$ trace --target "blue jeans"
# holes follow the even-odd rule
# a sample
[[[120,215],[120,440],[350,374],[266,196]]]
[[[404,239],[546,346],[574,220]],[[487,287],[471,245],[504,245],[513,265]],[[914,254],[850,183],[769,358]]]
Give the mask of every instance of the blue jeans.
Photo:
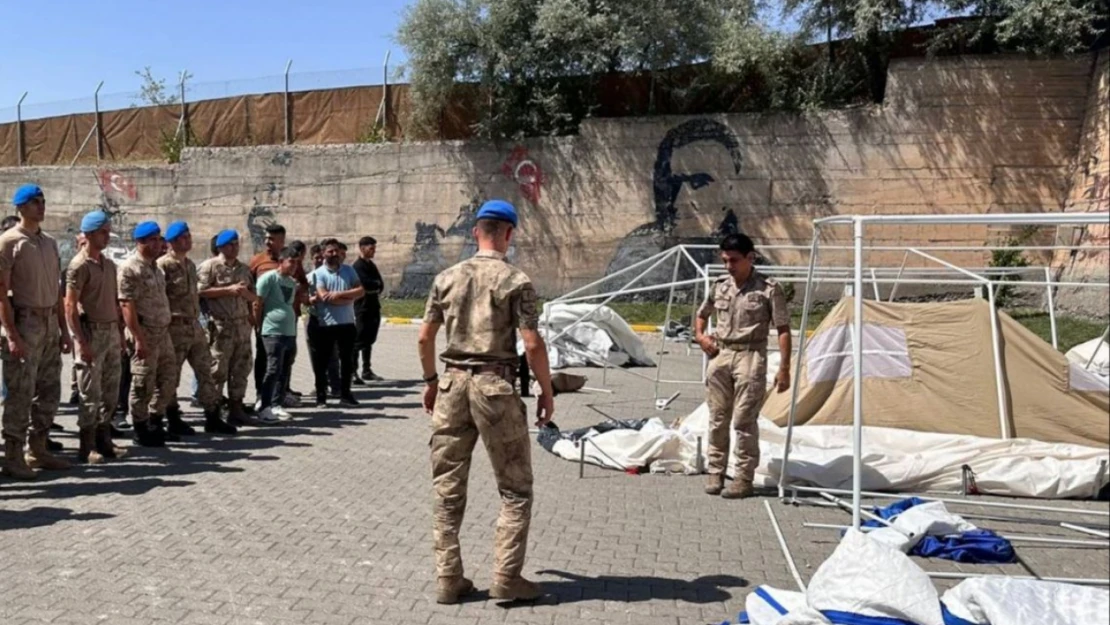
[[[290,358],[296,348],[296,336],[267,335],[262,337],[266,355],[266,368],[259,399],[262,407],[281,406],[285,391],[284,386],[285,374]]]

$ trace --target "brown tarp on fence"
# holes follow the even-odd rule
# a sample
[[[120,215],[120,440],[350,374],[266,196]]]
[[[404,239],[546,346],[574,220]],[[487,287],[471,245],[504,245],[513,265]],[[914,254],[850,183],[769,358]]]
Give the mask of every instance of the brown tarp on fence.
[[[217,147],[281,144],[285,142],[285,97],[282,92],[201,101],[187,105],[188,125],[196,144]],[[289,101],[293,142],[303,144],[354,143],[366,137],[378,114],[383,92],[381,85],[291,93]],[[101,139],[104,159],[114,161],[164,161],[163,138],[173,136],[177,129],[181,113],[180,104],[123,109],[101,113]],[[79,163],[95,162],[97,156],[95,135],[80,149],[95,124],[95,114],[85,113],[22,122],[25,140],[23,163],[27,165],[68,165],[80,151]],[[389,86],[389,138],[403,137],[402,121],[407,119],[410,111],[407,85]],[[19,160],[16,123],[0,124],[0,166],[18,166]],[[467,114],[457,113],[448,122],[452,127],[442,134],[445,138],[462,138],[468,135]]]

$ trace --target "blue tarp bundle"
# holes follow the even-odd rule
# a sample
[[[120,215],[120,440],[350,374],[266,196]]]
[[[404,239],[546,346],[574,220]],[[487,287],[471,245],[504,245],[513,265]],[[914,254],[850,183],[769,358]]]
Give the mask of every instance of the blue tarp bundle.
[[[1012,545],[1009,541],[990,530],[975,530],[952,536],[924,536],[910,552],[910,555],[951,560],[963,563],[977,563],[986,564],[1011,563],[1016,561],[1016,556]],[[874,514],[885,520],[891,519],[911,508],[926,502],[918,498],[912,497],[894,503],[886,507],[873,509]],[[862,524],[867,527],[882,527],[881,523],[871,520]]]

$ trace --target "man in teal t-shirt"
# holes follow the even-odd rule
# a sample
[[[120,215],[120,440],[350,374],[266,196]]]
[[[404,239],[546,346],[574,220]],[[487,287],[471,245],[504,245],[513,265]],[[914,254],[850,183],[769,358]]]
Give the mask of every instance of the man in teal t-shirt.
[[[297,251],[292,247],[286,247],[279,254],[277,269],[263,274],[258,280],[255,288],[260,302],[255,314],[260,315],[259,324],[267,359],[265,376],[261,388],[259,419],[267,424],[292,418],[281,405],[286,389],[281,388],[285,379],[285,369],[289,366],[288,357],[295,349],[297,321],[294,308],[297,285],[293,277],[299,261]]]

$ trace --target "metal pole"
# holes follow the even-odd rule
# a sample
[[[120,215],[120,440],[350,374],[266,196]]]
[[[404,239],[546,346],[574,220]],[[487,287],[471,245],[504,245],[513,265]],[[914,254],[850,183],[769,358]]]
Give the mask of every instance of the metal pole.
[[[187,110],[187,106],[185,98],[185,82],[187,70],[182,70],[179,76],[179,95],[181,107],[179,122],[179,130],[182,134],[182,146],[188,146]]]
[[[1013,580],[1032,580],[1061,583],[1081,585],[1110,586],[1110,579],[1063,578],[1047,577],[1017,576],[1006,575],[1006,579]],[[982,577],[995,576],[992,574],[960,573],[937,572],[926,572],[930,578],[941,579],[969,579]]]
[[[870,268],[870,273],[872,278],[872,282],[874,297],[875,301],[881,301],[879,286],[877,279],[876,273],[874,268]]]
[[[1108,326],[1106,332],[1105,330],[1098,343],[1096,343],[1095,347],[1090,357],[1084,367],[1084,369],[1089,369],[1102,345],[1106,343],[1110,337],[1110,326]]]
[[[1059,526],[1081,532],[1087,534],[1097,536],[1104,538],[1110,538],[1110,533],[1086,527],[1064,522],[1060,522]]]
[[[99,107],[99,98],[98,94],[104,83],[103,81],[100,81],[94,93],[94,127],[96,134],[96,147],[97,161],[100,162],[103,157],[103,136],[101,130],[101,115]]]
[[[1055,512],[1060,513],[1110,517],[1110,511],[1102,510],[1088,510],[1076,508],[1067,508],[1026,504],[1015,504],[1002,502],[982,501],[975,501],[959,498],[945,498],[913,493],[899,493],[895,494],[872,491],[861,491],[861,494],[868,497],[888,499],[903,499],[909,497],[916,497],[924,501],[940,501],[947,504],[979,506],[991,508],[1027,510],[1042,512]],[[804,486],[790,486],[792,490],[803,492],[821,493],[821,492],[845,495],[853,494],[853,491],[845,489],[810,487]]]
[[[875,521],[898,532],[903,535],[910,538],[915,537],[914,533],[895,526],[889,521],[869,512],[862,510],[861,507],[851,505],[847,502],[832,495],[826,492],[821,492],[820,495],[829,501],[834,503],[839,507],[852,513],[854,518],[860,515],[870,520]],[[855,529],[861,529],[858,525]]]
[[[1054,302],[1054,287],[1050,284],[1046,284],[1046,298],[1050,320],[1051,342],[1054,349],[1058,350],[1058,340],[1057,323]],[[1052,279],[1051,271],[1049,267],[1045,265],[1044,270],[1046,283],[1050,283]]]
[[[663,363],[667,349],[667,331],[671,317],[671,311],[675,290],[675,284],[678,279],[679,269],[682,257],[680,254],[675,254],[675,260],[668,300],[663,327],[661,334],[661,347],[659,355],[659,361],[656,368],[656,376],[653,394],[653,400],[658,400],[659,396],[658,392]]]
[[[388,126],[389,112],[389,79],[388,72],[391,50],[387,50],[387,52],[383,66],[383,83],[382,106],[382,122],[383,136],[387,135],[386,130]]]
[[[696,471],[699,475],[703,472],[704,468],[702,460],[702,452],[703,446],[702,437],[698,436],[696,439],[696,448],[695,467]]]
[[[1015,534],[998,534],[1002,538],[1014,542],[1029,543],[1052,544],[1087,547],[1110,548],[1110,543],[1105,541],[1069,539],[1049,536],[1042,536]],[[811,523],[803,523],[803,526],[808,528],[846,530],[850,526],[837,524]],[[861,527],[860,531],[867,532],[881,529],[876,527]],[[892,529],[899,530],[899,528],[887,525]]]
[[[771,521],[772,526],[774,530],[790,572],[794,579],[800,592],[806,593],[806,586],[796,565],[776,517],[768,501],[765,498],[763,502]]]
[[[614,272],[583,286],[576,288],[569,292],[556,298],[548,303],[553,303],[557,302],[564,303],[573,296],[593,288],[594,287],[612,280],[617,277],[630,272],[635,269],[657,260],[672,253],[674,248],[672,248],[653,255]]]
[[[794,370],[794,378],[791,387],[791,398],[783,457],[783,462],[779,482],[779,498],[784,497],[784,488],[787,483],[792,436],[796,415],[798,394],[802,368],[807,342],[807,334],[810,308],[814,285],[814,272],[819,250],[819,242],[820,230],[819,226],[815,226],[810,251],[810,259],[803,300],[803,306],[799,339],[799,345]]]
[[[77,152],[71,162],[71,167],[75,164],[81,154],[89,141],[92,137],[96,129],[95,126],[89,132],[80,146]]]
[[[904,254],[903,259],[896,276],[896,281],[893,286],[888,301],[893,302],[898,289],[898,280],[900,279],[906,267],[909,254],[907,250]]]
[[[579,479],[582,479],[584,477],[585,455],[586,451],[585,449],[586,441],[587,440],[583,439],[579,441],[580,448],[579,467]]]
[[[859,529],[861,522],[862,457],[862,361],[863,353],[862,344],[864,339],[863,306],[862,292],[863,288],[863,255],[862,244],[864,232],[864,222],[858,218],[853,221],[854,231],[854,281],[853,298],[855,339],[853,347],[853,478],[852,527]]]
[[[1006,403],[1005,381],[1002,366],[1002,356],[1000,330],[997,312],[994,284],[987,284],[990,310],[992,347],[996,388],[1000,425],[1001,438],[1008,439],[1013,437],[1010,427],[1008,411]]]
[[[289,59],[285,68],[284,77],[284,132],[285,144],[291,144],[292,138],[292,134],[290,108],[290,99],[289,76],[291,65],[293,61]]]
[[[23,125],[21,113],[21,104],[29,93],[25,91],[17,103],[17,148],[18,156],[17,158],[18,166],[22,167],[24,164],[24,152],[25,148],[24,141]]]
[[[625,285],[626,288],[613,293],[587,313],[573,322],[549,340],[548,343],[553,343],[560,338],[570,330],[590,318],[604,306],[621,294],[630,292],[627,287],[637,282],[642,278],[653,270],[675,252],[673,248],[665,254],[649,267],[634,278]]]

